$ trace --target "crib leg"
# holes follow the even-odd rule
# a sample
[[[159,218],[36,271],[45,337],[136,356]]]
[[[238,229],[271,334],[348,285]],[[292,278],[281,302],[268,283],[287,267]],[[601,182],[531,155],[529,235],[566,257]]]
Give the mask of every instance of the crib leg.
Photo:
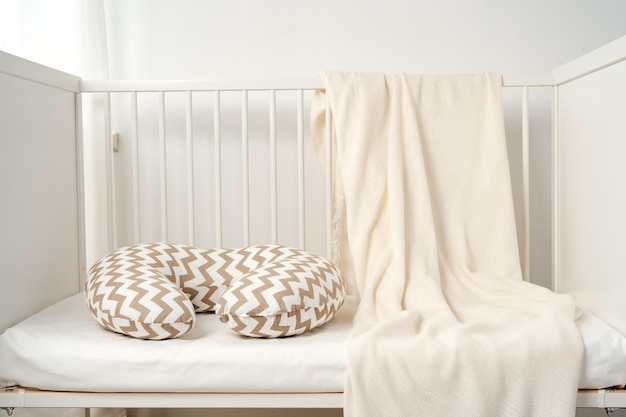
[[[12,416],[12,415],[14,411],[14,407],[2,407],[1,410],[4,410],[6,412],[8,416]]]

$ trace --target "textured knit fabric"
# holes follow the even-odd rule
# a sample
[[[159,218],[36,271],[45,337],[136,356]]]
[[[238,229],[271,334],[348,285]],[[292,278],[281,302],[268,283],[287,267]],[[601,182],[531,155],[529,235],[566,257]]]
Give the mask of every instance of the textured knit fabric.
[[[313,131],[318,151],[324,155],[324,112],[327,99],[333,119],[334,253],[344,276],[361,299],[353,332],[347,346],[348,367],[345,391],[345,413],[346,417],[461,416],[573,416],[583,347],[575,323],[575,306],[571,298],[522,281],[519,259],[501,100],[501,77],[496,75],[394,75],[347,73],[325,73],[326,91],[318,93],[312,108]]]

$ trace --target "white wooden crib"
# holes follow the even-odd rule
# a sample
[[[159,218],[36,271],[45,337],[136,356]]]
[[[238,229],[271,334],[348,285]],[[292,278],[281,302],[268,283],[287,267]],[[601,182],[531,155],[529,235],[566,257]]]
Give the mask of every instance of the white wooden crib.
[[[323,87],[317,79],[162,81],[87,81],[2,53],[0,57],[0,134],[2,138],[2,263],[4,270],[0,284],[0,332],[80,291],[88,267],[85,236],[85,198],[99,202],[90,208],[103,225],[95,232],[106,235],[106,245],[91,249],[97,257],[120,246],[147,241],[173,241],[204,247],[240,247],[263,243],[280,243],[326,254],[331,209],[328,191],[332,172],[322,170],[309,141],[308,108],[312,92]],[[504,75],[504,88],[518,91],[521,98],[522,201],[519,206],[522,261],[526,279],[530,270],[529,89],[550,89],[552,130],[552,224],[553,290],[573,295],[578,304],[626,335],[624,298],[626,288],[619,269],[626,257],[620,240],[626,229],[621,213],[626,212],[625,165],[621,162],[626,154],[626,37],[544,75]],[[63,387],[63,378],[57,375],[60,387],[25,383],[1,388],[0,407],[9,412],[18,407],[229,408],[342,408],[341,388],[288,389],[283,386],[211,389],[132,389],[92,388],[87,380]],[[102,196],[92,195],[94,190],[85,186],[82,168],[85,142],[100,144],[106,175]],[[579,391],[577,406],[613,410],[626,406],[626,391],[599,386]]]

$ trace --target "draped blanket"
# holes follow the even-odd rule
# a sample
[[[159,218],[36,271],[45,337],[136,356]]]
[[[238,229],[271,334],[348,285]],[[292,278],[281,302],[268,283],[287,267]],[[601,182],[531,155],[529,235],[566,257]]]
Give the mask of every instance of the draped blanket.
[[[348,369],[345,390],[345,417],[462,416],[574,416],[583,345],[574,322],[575,306],[571,298],[522,281],[518,251],[501,102],[501,77],[489,74],[444,76],[325,73],[326,91],[318,93],[312,106],[313,133],[318,150],[323,156],[325,104],[327,100],[333,120],[333,195],[335,257],[354,292],[361,298],[354,329],[347,346]]]

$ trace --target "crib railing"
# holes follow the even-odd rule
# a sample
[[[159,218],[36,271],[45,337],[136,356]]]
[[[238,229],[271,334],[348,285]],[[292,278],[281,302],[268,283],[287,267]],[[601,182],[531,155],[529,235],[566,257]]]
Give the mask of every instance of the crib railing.
[[[137,242],[155,240],[174,241],[206,247],[238,247],[270,242],[297,246],[317,253],[330,255],[331,201],[331,146],[326,147],[324,170],[313,149],[308,118],[310,102],[315,91],[324,88],[318,79],[285,79],[279,80],[123,81],[83,81],[81,85],[82,97],[87,109],[102,106],[106,175],[108,250]],[[521,103],[520,130],[512,133],[521,143],[521,204],[518,204],[522,268],[526,280],[530,269],[530,129],[529,88],[552,86],[550,76],[504,76],[505,89],[520,89]],[[332,124],[326,126],[326,142],[330,140]],[[327,121],[331,120],[327,105]]]

